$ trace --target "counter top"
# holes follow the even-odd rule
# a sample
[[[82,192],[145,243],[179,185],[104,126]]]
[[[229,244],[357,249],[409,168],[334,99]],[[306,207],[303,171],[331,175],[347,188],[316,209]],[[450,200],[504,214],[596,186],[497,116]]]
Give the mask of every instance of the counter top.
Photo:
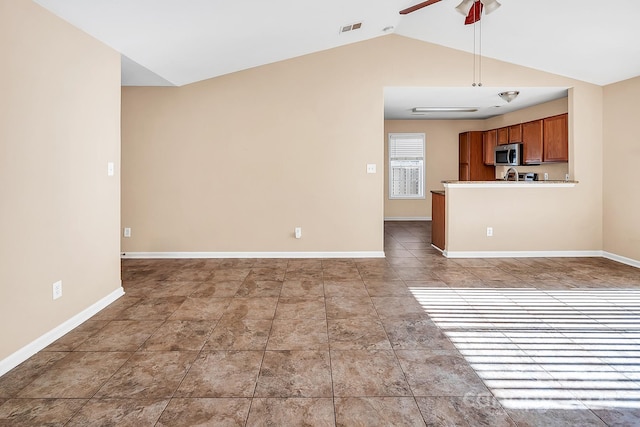
[[[551,180],[541,181],[506,181],[502,180],[488,181],[461,181],[451,180],[449,181],[442,181],[445,188],[527,188],[566,188],[575,187],[578,181]]]
[[[435,194],[444,195],[445,195],[445,191],[443,190],[431,190],[431,193]]]

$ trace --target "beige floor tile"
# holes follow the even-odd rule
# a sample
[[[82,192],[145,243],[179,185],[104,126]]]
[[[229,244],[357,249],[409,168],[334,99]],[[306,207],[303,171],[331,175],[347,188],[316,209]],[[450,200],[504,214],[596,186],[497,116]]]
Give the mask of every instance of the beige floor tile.
[[[276,319],[273,322],[267,346],[267,350],[323,350],[327,351],[329,349],[327,329],[327,324],[325,319],[316,319],[312,318],[304,319]]]
[[[77,349],[79,351],[128,351],[132,352],[138,350],[141,346],[163,323],[162,321],[113,320],[95,334],[83,342]]]
[[[164,399],[172,397],[194,361],[198,353],[191,352],[168,351],[170,352],[137,352],[101,387],[94,397],[100,398]]]
[[[206,341],[216,325],[216,321],[188,321],[180,320],[174,321],[168,320],[161,327],[157,329],[151,337],[145,341],[141,349],[147,351],[198,351],[202,349]]]
[[[251,407],[246,426],[316,426],[320,427],[324,426],[328,427],[335,426],[334,404],[331,398],[254,398]]]
[[[396,354],[402,367],[412,391],[415,396],[463,396],[469,394],[489,394],[488,390],[475,372],[464,359],[456,353],[447,351],[417,350],[397,350]]]
[[[36,353],[36,354],[7,373],[0,377],[0,398],[9,398],[17,396],[20,391],[38,377],[44,373],[62,359],[69,355],[65,352],[42,352]]]
[[[33,381],[20,391],[17,397],[28,398],[91,398],[98,390],[130,357],[132,353],[118,352],[72,352],[51,366]]]
[[[334,395],[342,397],[355,396],[411,396],[411,392],[407,383],[405,377],[393,351],[385,350],[347,350],[343,351],[331,350],[331,366],[334,385]]]
[[[334,350],[387,350],[391,349],[391,345],[384,329],[380,321],[371,317],[363,318],[333,319],[328,321],[328,328],[330,347]]]
[[[332,390],[329,353],[325,351],[266,351],[254,397],[332,397]]]
[[[233,298],[223,315],[223,319],[273,319],[275,314],[278,298],[272,297],[267,297],[263,298]]]
[[[21,426],[36,426],[45,425],[49,426],[58,425],[65,425],[78,410],[85,404],[86,400],[82,399],[68,399],[12,399],[0,404],[0,425],[16,427]]]
[[[173,398],[162,414],[156,426],[161,427],[188,426],[244,426],[251,403],[251,399],[245,398]]]
[[[82,408],[71,420],[66,426],[71,427],[100,426],[127,426],[134,427],[146,425],[154,425],[167,405],[169,401],[168,399],[147,399],[143,400],[133,399],[90,399]]]
[[[203,347],[203,351],[218,350],[265,350],[272,324],[272,320],[258,319],[236,319],[230,318],[219,321]]]
[[[358,317],[370,317],[377,318],[377,314],[370,298],[344,297],[339,297],[335,298],[326,298],[327,319],[340,319]]]
[[[195,398],[207,397],[211,398],[218,397],[252,397],[254,392],[257,378],[264,352],[258,351],[210,351],[201,353],[194,363],[175,394],[175,397],[190,397]]]
[[[214,321],[220,319],[229,305],[231,304],[232,298],[218,298],[214,297],[204,298],[200,298],[188,297],[175,311],[169,318],[171,320],[188,320],[192,321],[205,320]]]
[[[413,397],[348,397],[344,398],[336,398],[335,406],[336,408],[336,425],[344,427],[403,426],[425,426],[425,423]]]

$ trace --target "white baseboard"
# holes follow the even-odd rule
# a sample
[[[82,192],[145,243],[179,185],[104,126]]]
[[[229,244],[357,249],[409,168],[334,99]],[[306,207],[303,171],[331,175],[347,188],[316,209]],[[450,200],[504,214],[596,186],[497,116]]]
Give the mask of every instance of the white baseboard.
[[[605,251],[602,256],[605,258],[625,264],[638,268],[640,268],[640,261],[636,260],[626,257],[607,252]]]
[[[386,217],[385,216],[384,221],[431,221],[433,217]]]
[[[124,294],[124,289],[120,287],[100,300],[51,330],[7,357],[0,361],[0,377],[55,341],[87,320],[104,308],[119,298]]]
[[[352,252],[125,252],[121,253],[121,258],[126,259],[154,259],[199,258],[385,258],[384,251],[354,251]]]
[[[444,251],[443,255],[448,258],[542,258],[565,257],[602,257],[603,255],[602,251],[453,251]]]

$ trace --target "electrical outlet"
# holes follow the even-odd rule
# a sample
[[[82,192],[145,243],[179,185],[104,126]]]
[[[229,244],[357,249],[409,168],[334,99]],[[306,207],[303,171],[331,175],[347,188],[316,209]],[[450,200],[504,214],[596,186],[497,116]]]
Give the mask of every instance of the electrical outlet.
[[[52,292],[53,300],[55,300],[61,297],[62,297],[62,282],[61,280],[54,283],[53,282],[52,288]]]
[[[296,239],[300,239],[301,237],[301,227],[296,227],[294,231],[295,237]]]
[[[125,238],[127,238],[131,237],[131,228],[127,227],[124,228],[124,232],[123,234]]]
[[[566,174],[565,177],[565,181],[569,181],[569,174]]]
[[[493,235],[493,228],[491,227],[487,227],[486,232],[487,237],[492,237]]]
[[[545,181],[548,180],[548,173],[545,172],[544,175],[544,179]]]
[[[107,175],[110,176],[114,176],[115,172],[115,167],[114,162],[108,162],[107,167]]]

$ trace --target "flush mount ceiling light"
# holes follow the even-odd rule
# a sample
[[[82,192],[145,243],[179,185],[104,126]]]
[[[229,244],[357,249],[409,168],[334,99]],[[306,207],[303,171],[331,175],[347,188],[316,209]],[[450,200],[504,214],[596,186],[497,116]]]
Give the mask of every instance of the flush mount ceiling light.
[[[475,107],[414,107],[412,110],[413,113],[448,113],[469,112],[475,112],[479,109]]]
[[[511,91],[500,92],[498,95],[499,97],[508,103],[512,101],[518,96],[520,92],[518,91],[513,90]]]

